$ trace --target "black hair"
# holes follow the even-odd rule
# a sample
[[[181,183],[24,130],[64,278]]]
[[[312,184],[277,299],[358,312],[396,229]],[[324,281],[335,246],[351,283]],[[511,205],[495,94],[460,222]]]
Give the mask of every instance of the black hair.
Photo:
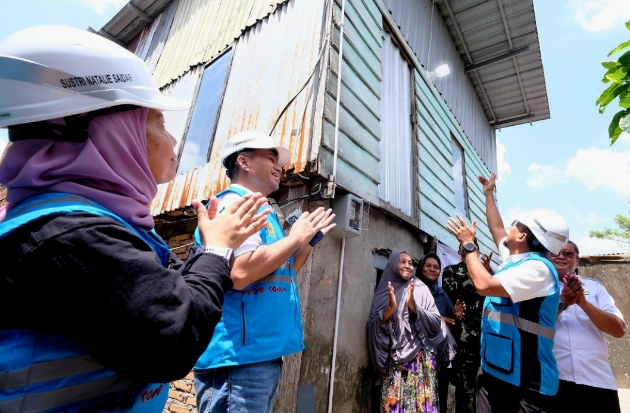
[[[527,226],[519,222],[518,222],[516,226],[518,230],[526,235],[526,240],[529,251],[543,254],[547,254],[549,252],[546,247],[544,247]]]
[[[237,161],[238,158],[241,154],[251,160],[255,158],[255,153],[258,149],[245,148],[245,149],[230,155],[225,159],[224,164],[226,168],[226,174],[231,181],[237,179],[240,167]],[[278,151],[274,148],[268,149],[273,152],[278,158]]]
[[[227,157],[223,164],[226,168],[226,174],[231,181],[235,181],[239,173],[240,167],[237,161],[238,157],[242,155],[250,159],[254,159],[255,153],[254,155],[255,150],[249,149],[245,149],[238,152],[234,153]]]
[[[572,245],[573,246],[575,250],[577,255],[579,256],[580,252],[579,254],[579,249],[577,245],[577,244],[570,240],[569,239],[567,243]]]

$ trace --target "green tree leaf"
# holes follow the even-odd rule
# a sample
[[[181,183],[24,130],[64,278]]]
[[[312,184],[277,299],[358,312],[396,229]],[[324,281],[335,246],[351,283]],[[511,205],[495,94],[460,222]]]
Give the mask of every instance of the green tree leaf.
[[[625,78],[628,72],[628,67],[621,66],[617,69],[611,69],[608,71],[613,73],[607,73],[604,77],[611,81],[616,83],[620,83],[623,78]]]
[[[596,103],[600,105],[599,112],[604,113],[606,106],[611,102],[624,91],[628,90],[629,84],[614,83],[604,91]]]
[[[596,102],[596,105],[599,105],[610,96],[612,92],[618,85],[614,84],[612,84],[603,91],[599,97]]]
[[[614,144],[617,139],[622,132],[622,130],[619,124],[621,118],[627,114],[627,110],[623,110],[616,113],[613,117],[608,129],[609,137],[611,141],[611,145]]]
[[[626,132],[630,132],[630,115],[626,114],[626,115],[622,117],[619,121],[619,128]],[[628,113],[628,111],[625,112]]]
[[[615,218],[615,222],[620,229],[614,229],[606,228],[603,230],[593,230],[589,231],[589,237],[600,239],[603,239],[615,241],[619,243],[630,244],[630,218],[626,217],[622,215],[618,214]],[[628,249],[629,247],[625,246],[624,248]]]
[[[630,40],[627,41],[622,43],[610,52],[607,56],[609,57],[629,47],[630,47]]]
[[[599,63],[606,69],[612,69],[617,67],[618,66],[618,62],[615,60],[611,61],[603,61]],[[630,40],[629,41],[630,43]]]
[[[630,51],[629,51],[627,52],[626,52],[618,59],[618,63],[623,66],[630,66]]]
[[[628,30],[630,30],[630,20],[628,21],[626,21],[625,25]]]

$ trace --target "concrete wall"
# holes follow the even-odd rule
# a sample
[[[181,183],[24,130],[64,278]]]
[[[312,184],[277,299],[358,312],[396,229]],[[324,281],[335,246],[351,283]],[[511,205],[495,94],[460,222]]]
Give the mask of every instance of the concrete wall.
[[[367,346],[366,325],[374,292],[376,272],[374,266],[372,250],[388,248],[392,250],[405,249],[415,259],[422,257],[423,248],[418,239],[418,231],[398,222],[373,208],[369,213],[369,227],[360,237],[346,240],[343,277],[334,395],[334,413],[364,413],[369,411],[372,375],[368,365],[369,361]],[[304,322],[306,350],[302,354],[297,401],[299,410],[282,410],[303,413],[327,411],[329,382],[332,353],[341,241],[328,236],[314,251],[307,308]]]
[[[630,388],[630,338],[627,333],[630,322],[630,296],[628,293],[630,290],[630,263],[627,259],[625,262],[604,262],[588,263],[581,260],[579,268],[579,274],[584,277],[597,279],[603,284],[609,293],[615,300],[616,305],[624,316],[626,323],[626,336],[620,339],[605,334],[608,343],[609,353],[609,357],[617,382],[618,388]]]

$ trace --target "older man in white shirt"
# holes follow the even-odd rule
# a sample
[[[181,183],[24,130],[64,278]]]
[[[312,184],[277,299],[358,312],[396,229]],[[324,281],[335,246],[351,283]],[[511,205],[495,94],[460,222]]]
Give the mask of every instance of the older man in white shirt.
[[[579,250],[576,244],[569,241],[558,254],[550,254],[550,260],[554,265],[564,286],[561,295],[560,311],[557,320],[553,352],[559,369],[559,391],[553,402],[553,412],[581,412],[620,413],[620,408],[616,381],[609,362],[607,345],[604,333],[620,339],[625,333],[625,325],[622,314],[616,306],[614,300],[599,281],[581,277],[577,277],[582,287],[576,290],[569,287],[571,277],[574,277],[579,261]]]

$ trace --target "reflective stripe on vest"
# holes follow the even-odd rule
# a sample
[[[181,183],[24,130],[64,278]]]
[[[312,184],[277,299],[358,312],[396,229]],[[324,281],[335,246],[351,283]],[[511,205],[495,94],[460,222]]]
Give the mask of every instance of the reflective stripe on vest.
[[[293,257],[271,273],[247,286],[242,290],[232,290],[225,293],[222,316],[214,331],[213,337],[208,347],[196,363],[195,370],[202,370],[267,361],[300,351],[304,348],[300,305]],[[284,232],[276,214],[272,212],[267,217],[267,227],[259,232],[263,245],[270,245],[284,237]],[[242,197],[248,192],[241,188],[232,186],[216,196],[219,197],[227,192],[232,192]],[[196,244],[200,244],[198,229],[195,233]]]
[[[0,330],[0,412],[31,412],[54,411],[74,412],[119,410],[131,413],[161,412],[167,400],[169,384],[151,383],[141,383],[123,378],[104,366],[62,335],[32,330]],[[112,218],[134,232],[153,249],[164,266],[168,264],[169,248],[155,233],[148,233],[132,225],[93,201],[76,195],[61,193],[50,193],[29,198],[11,209],[0,225],[0,238],[5,237],[21,226],[42,217],[78,212],[84,212],[94,215]]]
[[[538,297],[515,303],[510,298],[500,297],[486,297],[483,308],[481,346],[481,366],[485,372],[510,384],[549,396],[557,394],[559,376],[557,366],[552,352],[560,290],[560,286],[556,270],[548,259],[537,253],[532,253],[516,263],[510,262],[498,272],[504,271],[532,261],[539,261],[548,268],[555,281],[555,289],[549,296]]]
[[[117,393],[121,393],[118,398],[111,399],[119,404],[120,410],[131,412],[147,412],[158,411],[151,408],[147,409],[126,410],[133,408],[140,400],[135,400],[130,396],[125,397],[124,391],[140,387],[142,390],[146,385],[126,379],[116,375],[105,378],[87,382],[73,386],[63,387],[56,390],[46,392],[45,397],[38,393],[28,393],[23,396],[14,398],[0,402],[0,412],[22,412],[26,413],[35,412],[40,412],[83,401],[87,404],[92,404],[89,399],[94,398],[94,395],[112,395]],[[77,411],[85,407],[81,406]],[[65,407],[63,410],[69,411]],[[168,394],[165,390],[164,395]]]
[[[487,307],[483,307],[483,316],[489,319],[503,324],[507,324],[515,326],[521,330],[552,340],[554,339],[556,331],[555,329],[546,327],[528,320],[517,317],[513,315],[493,310]]]
[[[99,370],[105,367],[96,361],[92,356],[86,355],[63,359],[36,363],[25,368],[0,374],[0,390],[6,390],[44,381],[57,379],[72,375],[84,373]]]

